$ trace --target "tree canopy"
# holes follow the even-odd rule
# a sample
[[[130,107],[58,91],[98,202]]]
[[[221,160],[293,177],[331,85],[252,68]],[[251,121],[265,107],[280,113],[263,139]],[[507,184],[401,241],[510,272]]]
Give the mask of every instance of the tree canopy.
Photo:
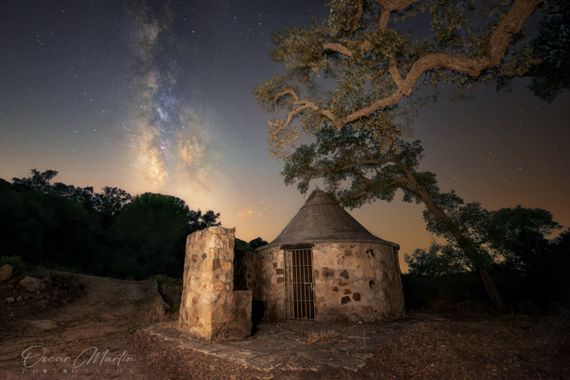
[[[30,177],[13,179],[13,184],[0,179],[0,250],[3,256],[19,256],[28,264],[52,266],[94,274],[120,277],[143,278],[156,274],[179,276],[183,268],[185,238],[189,233],[215,225],[219,225],[219,213],[209,210],[203,213],[199,210],[191,210],[182,199],[167,195],[146,193],[133,198],[128,192],[116,187],[104,187],[101,193],[94,192],[93,187],[78,187],[53,181],[59,172],[52,170],[40,171],[33,169]]]
[[[568,42],[568,7],[560,1],[516,0],[505,2],[487,1],[483,2],[435,0],[418,1],[410,0],[331,0],[328,18],[307,28],[292,28],[275,35],[271,58],[285,66],[285,73],[258,86],[254,92],[259,103],[275,116],[268,121],[268,138],[271,152],[286,159],[284,173],[286,184],[296,183],[301,192],[307,191],[309,183],[316,179],[324,179],[329,191],[335,191],[344,206],[355,207],[379,199],[391,201],[397,189],[403,190],[403,201],[422,202],[426,207],[424,214],[428,230],[445,239],[463,254],[472,268],[479,271],[485,287],[496,306],[502,308],[501,298],[488,271],[493,259],[483,245],[489,243],[489,236],[480,235],[487,213],[478,203],[465,203],[454,191],[444,192],[440,190],[434,173],[418,170],[423,148],[419,141],[406,141],[406,127],[417,108],[422,105],[427,88],[450,84],[463,91],[480,82],[493,81],[503,87],[513,78],[532,75],[535,79],[530,88],[548,101],[567,85],[567,73],[556,66],[568,62],[566,50],[556,49],[556,42]],[[529,18],[542,5],[543,22],[535,39],[524,29]],[[306,132],[314,142],[298,146],[298,137]],[[554,50],[545,49],[540,40],[549,39]]]
[[[200,211],[192,211],[180,198],[159,194],[145,193],[134,198],[132,202],[125,207],[119,215],[113,227],[120,246],[127,254],[130,265],[124,265],[130,273],[135,273],[135,277],[143,277],[148,273],[159,273],[180,276],[183,270],[184,264],[185,241],[188,234],[195,231],[219,224],[217,220],[220,215],[208,210],[204,217]]]
[[[301,131],[311,133],[324,126],[339,128],[346,126],[372,128],[386,137],[397,132],[390,121],[418,104],[418,88],[425,84],[436,86],[453,83],[464,89],[482,81],[496,80],[502,84],[515,77],[532,76],[536,79],[530,88],[543,97],[550,100],[563,89],[568,87],[568,52],[570,11],[567,3],[560,0],[547,1],[535,0],[492,1],[402,0],[331,0],[329,16],[321,22],[315,22],[310,28],[291,28],[275,35],[275,49],[270,53],[273,60],[284,64],[286,71],[284,75],[270,79],[256,88],[255,95],[260,103],[276,116],[268,122],[270,147],[275,154],[286,154],[295,143]],[[525,27],[530,16],[541,6],[542,22],[536,36]]]
[[[504,208],[494,211],[483,210],[478,204],[473,204],[469,207],[476,212],[463,212],[458,224],[469,227],[471,238],[490,260],[491,264],[506,270],[518,272],[522,274],[526,274],[542,266],[542,262],[553,259],[552,251],[557,247],[565,244],[559,242],[567,232],[561,234],[556,240],[549,237],[562,227],[553,220],[552,214],[547,210],[536,208],[526,208],[519,206],[512,208]],[[418,249],[405,257],[411,273],[432,277],[452,273],[457,273],[472,269],[471,264],[454,244],[434,244],[428,250]]]

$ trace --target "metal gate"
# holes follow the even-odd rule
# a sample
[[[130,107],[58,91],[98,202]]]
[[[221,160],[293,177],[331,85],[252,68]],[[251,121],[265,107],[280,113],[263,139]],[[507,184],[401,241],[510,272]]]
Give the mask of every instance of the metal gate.
[[[287,249],[284,251],[285,255],[285,272],[286,310],[288,319],[307,319],[312,320],[315,318],[313,270],[312,259],[312,248],[301,248],[299,249]]]

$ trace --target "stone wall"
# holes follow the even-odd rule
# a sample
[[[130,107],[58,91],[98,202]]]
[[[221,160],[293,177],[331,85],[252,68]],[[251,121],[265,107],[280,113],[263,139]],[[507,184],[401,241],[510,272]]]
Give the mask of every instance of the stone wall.
[[[316,320],[322,321],[333,320],[366,321],[390,320],[400,318],[404,313],[404,304],[402,284],[397,260],[397,253],[393,246],[379,243],[316,243],[313,248],[313,270],[315,285],[315,298]],[[283,251],[277,246],[257,252],[256,281],[253,298],[264,302],[266,320],[281,320],[286,318],[285,305],[284,260]]]
[[[183,282],[183,292],[181,302],[179,321],[180,328],[197,336],[207,339],[222,339],[239,338],[249,336],[251,332],[251,314],[252,296],[251,291],[233,291],[233,280],[234,270],[233,266],[235,230],[221,227],[212,227],[205,230],[198,231],[188,236],[187,240]]]
[[[314,246],[313,251],[316,305],[316,320],[337,320],[341,319],[370,322],[380,320],[396,319],[402,316],[404,312],[403,292],[400,274],[397,263],[397,256],[392,246],[378,243],[321,243]]]
[[[285,307],[284,260],[283,251],[278,247],[272,247],[267,249],[258,251],[255,255],[255,266],[256,274],[253,298],[263,303],[263,319],[271,321],[278,320],[282,320],[286,318]]]

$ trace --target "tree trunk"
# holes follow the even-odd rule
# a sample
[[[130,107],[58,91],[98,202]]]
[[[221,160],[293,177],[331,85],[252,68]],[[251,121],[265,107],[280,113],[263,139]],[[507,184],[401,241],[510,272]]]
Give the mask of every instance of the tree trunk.
[[[438,206],[434,204],[431,201],[425,204],[431,214],[447,226],[454,237],[458,245],[464,252],[473,265],[478,271],[485,289],[490,299],[494,306],[500,313],[504,313],[505,309],[501,294],[496,286],[493,278],[490,272],[482,262],[482,259],[470,240],[464,235],[450,217]]]
[[[442,208],[433,201],[429,193],[416,182],[415,177],[409,169],[401,166],[405,173],[409,184],[413,187],[414,192],[422,201],[430,213],[438,220],[445,225],[472,264],[478,271],[485,289],[493,305],[500,313],[504,313],[506,309],[503,302],[502,297],[489,271],[484,264],[481,256],[471,241],[464,235],[456,224]]]
[[[507,312],[503,302],[502,297],[495,284],[490,272],[484,267],[479,268],[479,273],[484,286],[493,304],[501,314],[502,313]]]

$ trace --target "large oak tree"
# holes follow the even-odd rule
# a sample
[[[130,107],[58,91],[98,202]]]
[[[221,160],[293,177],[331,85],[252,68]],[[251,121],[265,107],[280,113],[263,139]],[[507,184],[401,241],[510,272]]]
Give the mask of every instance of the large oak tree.
[[[287,183],[297,183],[300,191],[307,191],[309,181],[321,178],[336,192],[344,206],[353,207],[378,199],[391,200],[398,188],[404,191],[404,199],[425,204],[428,229],[455,243],[479,272],[492,301],[500,310],[504,307],[488,269],[489,261],[469,234],[469,228],[458,223],[458,215],[478,209],[464,203],[454,192],[444,193],[439,189],[433,173],[419,171],[418,166],[422,151],[419,142],[406,142],[404,122],[423,101],[426,85],[454,84],[462,90],[479,82],[493,80],[502,86],[514,77],[535,76],[531,89],[549,101],[561,90],[568,87],[568,75],[563,68],[568,62],[567,45],[569,7],[562,1],[552,1],[542,8],[544,21],[534,42],[524,34],[525,23],[544,2],[539,0],[487,1],[331,0],[329,17],[306,28],[292,28],[276,35],[272,59],[285,65],[285,75],[271,79],[256,88],[255,97],[274,117],[268,121],[268,138],[271,151],[286,160],[284,174]],[[314,144],[297,146],[298,138],[304,133],[316,138]],[[551,48],[547,50],[541,40],[550,42]]]

